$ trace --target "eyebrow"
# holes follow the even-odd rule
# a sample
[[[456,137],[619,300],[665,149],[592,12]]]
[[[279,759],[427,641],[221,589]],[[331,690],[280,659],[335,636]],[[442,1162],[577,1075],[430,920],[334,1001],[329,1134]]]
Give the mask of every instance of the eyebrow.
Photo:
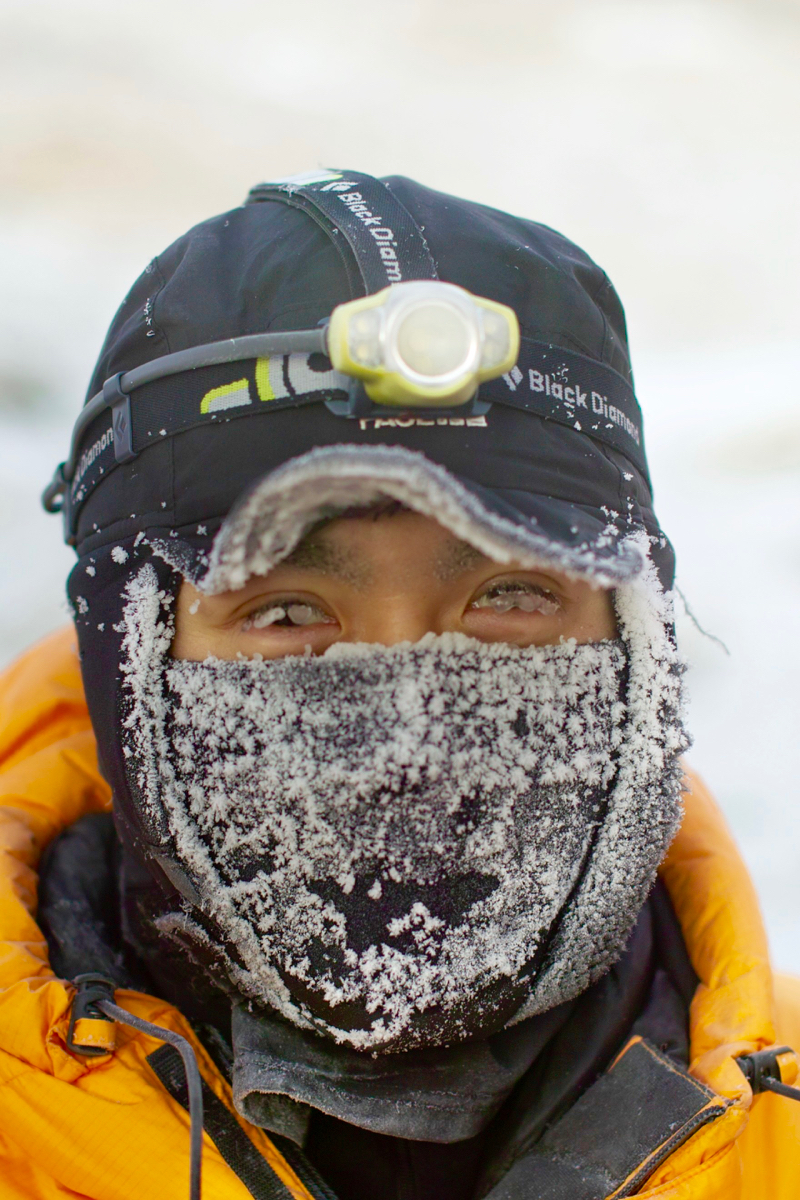
[[[447,582],[490,561],[486,555],[471,544],[459,539],[451,542],[439,557],[434,568],[437,579],[443,582]]]
[[[353,550],[331,545],[325,539],[324,530],[310,532],[281,563],[286,565],[341,579],[356,587],[364,586],[372,581],[373,571]],[[433,566],[433,573],[436,579],[442,582],[448,582],[491,561],[484,553],[465,541],[454,538],[442,551]]]
[[[325,541],[323,533],[312,532],[307,535],[281,563],[304,570],[308,570],[341,579],[355,586],[362,585],[369,581],[371,573],[368,567],[359,561],[358,557],[353,551],[330,545]]]

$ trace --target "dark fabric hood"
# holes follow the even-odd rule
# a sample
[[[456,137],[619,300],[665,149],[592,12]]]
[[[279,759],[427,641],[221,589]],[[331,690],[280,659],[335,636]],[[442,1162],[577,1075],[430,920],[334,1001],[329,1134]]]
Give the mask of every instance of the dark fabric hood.
[[[122,620],[126,584],[146,562],[156,569],[163,617],[168,618],[183,578],[202,575],[222,524],[275,473],[314,451],[410,451],[493,519],[552,541],[561,550],[607,566],[606,581],[630,577],[638,569],[628,535],[645,532],[663,587],[672,585],[673,553],[655,518],[647,473],[621,451],[581,429],[497,402],[482,421],[446,416],[436,420],[348,420],[334,414],[320,402],[242,414],[156,440],[96,483],[80,508],[77,532],[78,562],[69,579],[69,594],[78,630],[85,686],[104,773],[114,792],[115,817],[122,841],[127,930],[144,957],[165,958],[164,943],[143,944],[157,914],[180,909],[187,896],[171,860],[167,829],[150,827],[125,772],[120,733],[124,710]],[[305,213],[270,198],[249,203],[199,225],[154,260],[133,287],[113,321],[87,393],[93,397],[108,377],[164,355],[210,341],[258,332],[312,328],[353,295],[353,285],[330,235]],[[440,278],[515,308],[525,337],[585,356],[631,382],[623,311],[608,278],[581,250],[547,227],[424,188],[405,178],[384,181],[423,230]],[[184,1005],[189,991],[202,1007],[219,1001],[227,986],[211,955],[194,978],[176,959],[175,1001]],[[228,379],[213,366],[174,377],[167,387],[202,391]],[[140,389],[157,434],[158,406],[170,393]],[[218,930],[208,928],[209,946],[218,941]]]

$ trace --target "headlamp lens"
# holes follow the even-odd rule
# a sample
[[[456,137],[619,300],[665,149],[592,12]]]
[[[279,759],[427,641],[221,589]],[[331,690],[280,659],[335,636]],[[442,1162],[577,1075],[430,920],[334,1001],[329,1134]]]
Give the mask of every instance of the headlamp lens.
[[[376,309],[366,309],[352,315],[348,330],[348,347],[352,360],[361,366],[376,368],[382,364],[383,358],[381,343],[381,334],[382,322],[381,313]]]
[[[483,329],[483,338],[481,358],[481,370],[487,370],[505,362],[511,349],[510,338],[511,333],[508,321],[502,314],[490,309],[482,309]]]
[[[473,354],[474,332],[463,316],[455,307],[448,304],[426,302],[412,307],[398,322],[395,338],[395,350],[400,363],[416,375],[430,379],[441,379],[465,368]]]

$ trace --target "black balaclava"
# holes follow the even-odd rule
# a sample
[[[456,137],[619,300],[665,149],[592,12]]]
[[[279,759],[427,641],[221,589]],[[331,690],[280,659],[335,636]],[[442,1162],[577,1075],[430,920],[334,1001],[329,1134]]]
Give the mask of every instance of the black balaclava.
[[[487,1035],[582,993],[619,957],[676,828],[679,814],[680,670],[671,633],[672,552],[654,514],[640,433],[605,397],[570,385],[570,365],[595,364],[631,384],[622,308],[607,278],[581,250],[547,228],[392,177],[384,184],[421,229],[440,278],[515,308],[525,344],[548,347],[554,371],[513,371],[494,389],[488,415],[346,420],[326,407],[336,383],[323,356],[292,355],[269,365],[272,408],[264,410],[263,361],[202,368],[143,386],[134,425],[136,458],[104,467],[101,418],[85,435],[85,480],[72,495],[78,562],[69,579],[86,692],[124,853],[123,884],[126,933],[165,995],[197,1019],[222,1022],[229,1011],[271,1014],[346,1046],[380,1052],[440,1046]],[[174,664],[169,655],[175,597],[184,578],[211,592],[237,586],[281,560],[316,521],[387,496],[428,515],[497,560],[546,563],[616,588],[620,640],[597,647],[552,647],[517,653],[450,641],[273,664]],[[194,228],[151,264],[129,293],[112,325],[88,392],[93,396],[109,377],[189,346],[252,333],[313,327],[359,288],[330,230],[273,194],[256,192],[248,204]],[[390,814],[371,843],[304,857],[300,897],[287,882],[287,847],[320,845],[289,803],[284,845],[275,818],[283,793],[272,760],[303,762],[305,798],[320,748],[288,736],[292,706],[321,712],[345,689],[354,722],[371,690],[410,722],[389,746],[391,786],[365,781],[352,814],[362,825],[372,803]],[[453,730],[486,753],[500,745],[494,777],[453,771],[437,777],[430,732],[410,727],[439,703],[450,725],[435,736],[450,750],[465,751]],[[216,763],[228,763],[229,796],[219,798],[222,824],[258,791],[264,809],[252,821],[228,821],[227,838],[206,824],[197,800],[214,789]],[[232,391],[246,400],[175,432],[159,425],[177,397],[196,396],[198,411]],[[325,792],[325,831],[347,842],[341,810],[357,764]],[[515,406],[515,395],[524,389],[573,398],[568,420]],[[234,729],[248,728],[250,756],[271,769],[269,787],[242,759],[242,740],[220,738],[209,724],[223,707]],[[398,802],[412,806],[424,866],[400,865],[415,856],[401,836]],[[344,720],[326,746],[343,760],[364,750]],[[418,774],[397,768],[398,745],[414,744]],[[452,803],[446,819],[430,804],[438,779]],[[297,904],[323,914],[300,938]],[[526,849],[526,831],[537,830],[541,874]],[[552,689],[558,711],[541,720],[544,690]],[[252,723],[254,700],[270,717],[268,729]],[[574,841],[568,872],[554,850]],[[485,822],[495,825],[501,843],[492,851]],[[520,897],[536,888],[542,893],[527,911]],[[549,846],[542,832],[542,811],[553,830]],[[511,686],[512,703],[499,695],[498,681]],[[401,990],[412,997],[407,1012],[397,1006]]]

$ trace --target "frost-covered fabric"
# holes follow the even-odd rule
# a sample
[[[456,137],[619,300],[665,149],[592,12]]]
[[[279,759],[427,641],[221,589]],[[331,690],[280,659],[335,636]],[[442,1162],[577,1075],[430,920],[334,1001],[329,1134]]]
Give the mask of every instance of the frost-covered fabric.
[[[336,646],[320,658],[194,663],[169,660],[170,629],[152,568],[130,582],[125,620],[129,709],[125,724],[130,775],[155,824],[168,826],[176,878],[186,899],[182,932],[214,929],[228,958],[230,982],[241,995],[352,1047],[379,1051],[448,1044],[489,1032],[579,994],[619,956],[676,827],[680,808],[676,756],[684,744],[678,709],[680,685],[674,650],[653,592],[634,584],[618,596],[621,642],[522,649],[449,635],[394,647]]]

